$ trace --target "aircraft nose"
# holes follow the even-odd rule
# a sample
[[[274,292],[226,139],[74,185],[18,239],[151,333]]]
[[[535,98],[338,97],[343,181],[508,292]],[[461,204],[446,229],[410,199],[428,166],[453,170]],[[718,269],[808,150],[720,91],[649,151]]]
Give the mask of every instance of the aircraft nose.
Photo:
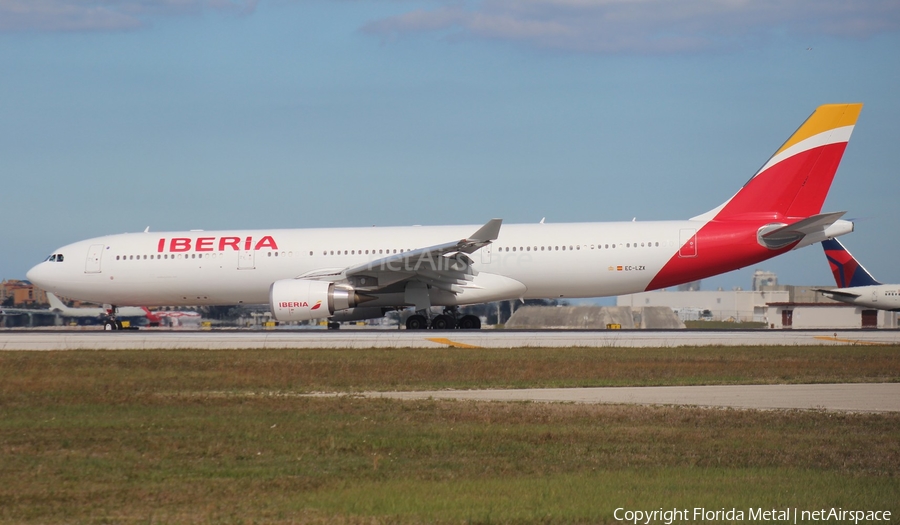
[[[26,277],[28,281],[39,286],[43,288],[46,283],[46,279],[45,278],[47,273],[46,268],[46,263],[41,263],[31,268],[26,274]]]

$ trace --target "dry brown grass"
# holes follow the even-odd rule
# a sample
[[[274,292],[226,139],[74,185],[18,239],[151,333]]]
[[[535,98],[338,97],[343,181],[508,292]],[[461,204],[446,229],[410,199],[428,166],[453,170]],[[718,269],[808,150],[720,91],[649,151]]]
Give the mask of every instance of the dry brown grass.
[[[146,391],[220,391],[247,390],[300,392],[323,391],[402,390],[453,388],[503,388],[536,387],[858,382],[894,382],[900,380],[900,347],[892,346],[839,347],[777,347],[641,349],[425,349],[205,351],[197,350],[89,352],[0,352],[0,393],[10,400],[18,396],[63,396],[77,389],[85,395],[104,396],[108,393],[128,398]]]

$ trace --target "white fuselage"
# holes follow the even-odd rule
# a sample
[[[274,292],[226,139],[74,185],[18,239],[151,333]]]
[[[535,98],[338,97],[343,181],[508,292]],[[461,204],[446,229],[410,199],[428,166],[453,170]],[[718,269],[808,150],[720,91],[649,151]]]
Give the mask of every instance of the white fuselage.
[[[822,294],[832,299],[854,305],[876,309],[895,311],[900,311],[900,285],[894,284],[882,284],[878,285],[873,285],[844,288],[840,288],[833,290],[819,290]]]
[[[27,275],[33,282],[59,295],[104,304],[156,306],[173,305],[256,304],[268,302],[271,283],[326,269],[340,270],[380,259],[392,254],[464,238],[478,227],[470,226],[437,226],[172,232],[111,235],[74,243],[59,249],[64,262],[46,261],[34,267]],[[471,288],[458,295],[435,293],[431,299],[434,305],[468,304],[490,300],[520,298],[596,297],[643,291],[666,263],[676,256],[695,257],[702,246],[686,249],[689,238],[707,222],[693,221],[504,225],[497,240],[472,254],[477,275]],[[401,293],[394,298],[387,294],[366,306],[396,305]],[[521,282],[521,286],[508,287],[508,282]],[[496,294],[489,289],[498,282]]]

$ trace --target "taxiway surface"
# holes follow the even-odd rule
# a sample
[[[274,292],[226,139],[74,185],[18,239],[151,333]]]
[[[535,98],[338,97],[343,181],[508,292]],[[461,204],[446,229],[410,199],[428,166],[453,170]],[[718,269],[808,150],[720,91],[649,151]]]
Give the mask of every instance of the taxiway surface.
[[[660,331],[638,330],[565,331],[457,330],[442,331],[372,330],[276,330],[246,331],[241,330],[181,331],[149,329],[133,331],[105,332],[101,330],[0,330],[0,350],[79,350],[234,349],[298,348],[476,348],[571,347],[639,347],[821,345],[900,344],[900,330],[856,330],[836,331],[794,330]]]
[[[856,384],[729,385],[695,386],[639,387],[558,388],[550,389],[476,390],[459,390],[365,393],[366,397],[402,399],[444,399],[490,401],[507,401],[556,402],[656,405],[676,405],[744,409],[779,410],[819,410],[861,412],[900,412],[900,383]]]

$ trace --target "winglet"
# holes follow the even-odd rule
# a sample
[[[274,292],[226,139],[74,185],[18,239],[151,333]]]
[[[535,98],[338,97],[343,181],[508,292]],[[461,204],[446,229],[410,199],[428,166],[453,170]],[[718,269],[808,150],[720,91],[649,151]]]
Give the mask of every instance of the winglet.
[[[502,223],[502,219],[496,218],[489,221],[477,231],[468,238],[469,241],[479,243],[485,243],[496,240],[499,236],[500,227]]]
[[[875,285],[881,284],[863,267],[837,239],[832,239],[821,242],[838,288],[842,288]]]

